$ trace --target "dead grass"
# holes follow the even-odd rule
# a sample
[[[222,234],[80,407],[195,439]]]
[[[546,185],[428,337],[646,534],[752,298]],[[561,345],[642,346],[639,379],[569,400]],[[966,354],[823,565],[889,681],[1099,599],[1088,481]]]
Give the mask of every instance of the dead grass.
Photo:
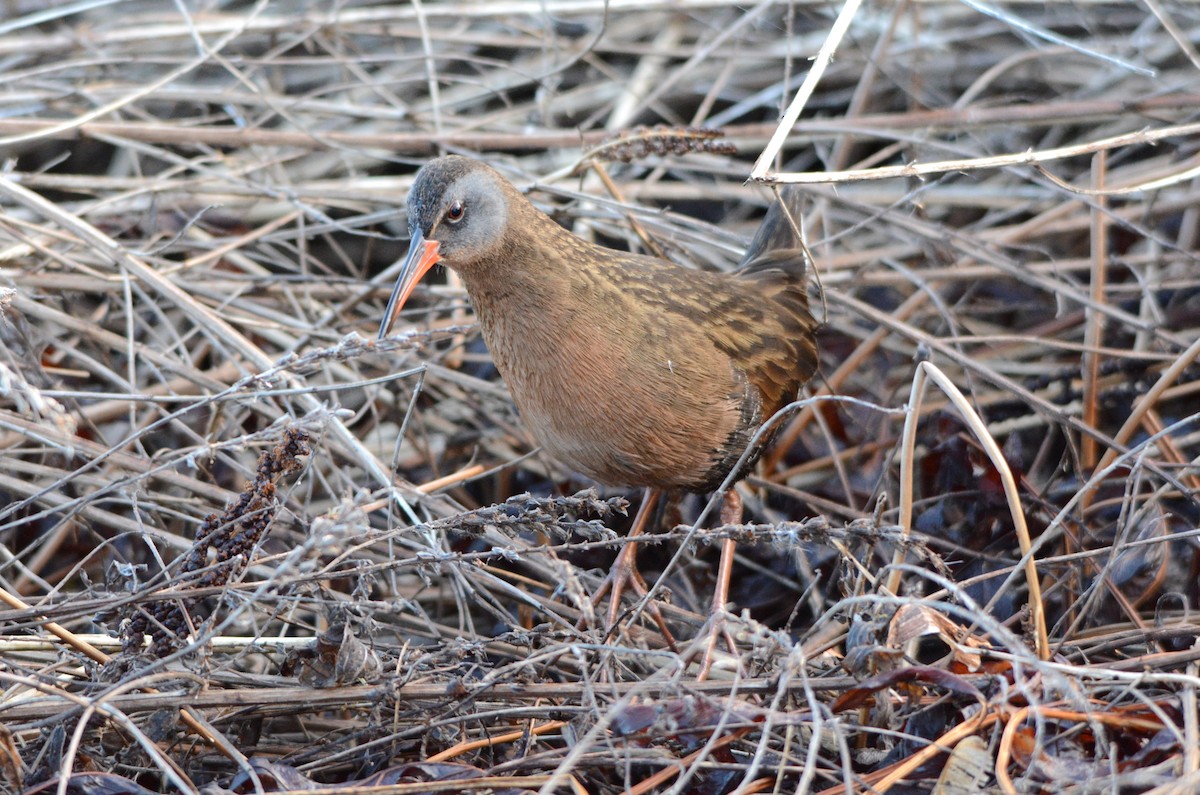
[[[5,791],[117,792],[375,786],[377,791],[698,792],[1191,792],[1199,786],[1200,470],[1199,14],[1188,2],[824,3],[627,2],[325,3],[7,2],[0,28],[0,441],[0,621],[0,777]],[[629,601],[612,635],[592,600],[640,495],[594,494],[534,449],[482,346],[465,293],[451,275],[419,291],[393,339],[372,342],[406,233],[399,214],[416,166],[439,150],[484,156],[575,232],[705,267],[732,267],[771,195],[749,173],[807,185],[806,227],[823,289],[822,370],[746,491],[748,525],[714,529],[694,496],[668,506],[640,561],[680,647],[669,649],[644,607]],[[708,681],[697,681],[697,649],[722,537],[741,541],[724,653]],[[639,143],[604,151],[618,163],[588,159],[603,142],[652,126],[715,128],[735,147],[679,154]],[[135,641],[154,634],[156,656]]]

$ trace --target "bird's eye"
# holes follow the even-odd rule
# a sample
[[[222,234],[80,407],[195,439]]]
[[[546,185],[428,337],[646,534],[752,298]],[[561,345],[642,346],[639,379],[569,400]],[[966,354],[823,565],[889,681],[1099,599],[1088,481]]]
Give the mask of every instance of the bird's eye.
[[[446,212],[445,217],[447,221],[453,224],[457,223],[462,220],[465,215],[465,207],[461,201],[454,201],[449,207]]]

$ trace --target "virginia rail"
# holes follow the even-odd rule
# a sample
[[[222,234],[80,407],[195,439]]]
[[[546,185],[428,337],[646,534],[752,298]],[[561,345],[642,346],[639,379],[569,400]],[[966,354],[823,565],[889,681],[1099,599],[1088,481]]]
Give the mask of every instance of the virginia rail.
[[[488,165],[459,155],[432,160],[419,171],[406,202],[411,245],[380,326],[380,338],[385,337],[416,284],[435,263],[442,262],[460,274],[477,313],[487,345],[526,423],[545,450],[572,469],[608,486],[643,486],[649,489],[632,533],[640,533],[658,490],[713,491],[723,483],[763,423],[792,400],[817,369],[817,352],[805,284],[807,255],[789,208],[774,202],[735,273],[692,270],[659,258],[602,248],[573,235],[534,207],[515,187]],[[621,586],[626,579],[644,594],[645,586],[633,565],[633,544],[628,544],[613,569],[610,628],[615,622]],[[733,550],[730,542],[723,551],[715,608],[724,607]],[[722,518],[740,521],[740,502],[731,489]],[[743,475],[761,451],[761,445],[739,472]]]

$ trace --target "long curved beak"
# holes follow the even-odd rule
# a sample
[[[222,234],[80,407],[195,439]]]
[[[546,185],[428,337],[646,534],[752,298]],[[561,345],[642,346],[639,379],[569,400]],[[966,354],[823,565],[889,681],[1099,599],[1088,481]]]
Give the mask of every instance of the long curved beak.
[[[385,311],[379,330],[378,339],[384,339],[392,328],[398,315],[415,286],[434,264],[440,261],[439,244],[437,240],[426,240],[419,231],[415,231],[412,236],[410,247]]]

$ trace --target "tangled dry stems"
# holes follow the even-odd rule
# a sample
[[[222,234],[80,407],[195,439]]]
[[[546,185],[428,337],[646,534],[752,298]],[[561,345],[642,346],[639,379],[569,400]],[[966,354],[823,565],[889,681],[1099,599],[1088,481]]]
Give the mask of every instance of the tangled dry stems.
[[[1042,3],[991,16],[968,4],[583,4],[514,1],[476,4],[207,4],[185,16],[179,5],[129,1],[90,10],[14,2],[3,34],[0,203],[3,595],[3,787],[16,793],[70,772],[78,788],[135,780],[158,789],[461,780],[454,786],[590,792],[788,788],[932,791],[948,769],[983,789],[1068,792],[1194,788],[1200,766],[1196,664],[1200,290],[1195,192],[1198,18],[1187,4]],[[535,451],[482,349],[464,293],[451,276],[424,292],[405,335],[370,343],[406,232],[396,215],[416,165],[439,149],[483,154],[575,232],[711,268],[734,263],[770,193],[744,183],[815,52],[837,45],[780,156],[780,179],[812,183],[806,227],[821,273],[823,373],[754,478],[747,526],[712,528],[695,498],[670,507],[642,560],[667,618],[685,641],[702,627],[716,541],[733,534],[743,544],[727,627],[734,646],[708,681],[696,682],[693,648],[670,649],[633,601],[611,635],[590,596],[623,536],[631,495],[592,494]],[[899,528],[901,427],[916,360],[930,360],[963,390],[1018,477],[1019,509],[1032,531],[1041,598],[1029,591],[1006,496],[978,438],[939,394],[927,394],[908,462],[915,471],[913,527]],[[255,487],[255,460],[291,433],[312,443]],[[157,633],[154,647],[118,649],[120,624]],[[236,549],[194,540],[249,527]],[[1031,615],[1047,616],[1049,648],[1040,660]],[[854,13],[845,36],[830,37],[838,9]]]

